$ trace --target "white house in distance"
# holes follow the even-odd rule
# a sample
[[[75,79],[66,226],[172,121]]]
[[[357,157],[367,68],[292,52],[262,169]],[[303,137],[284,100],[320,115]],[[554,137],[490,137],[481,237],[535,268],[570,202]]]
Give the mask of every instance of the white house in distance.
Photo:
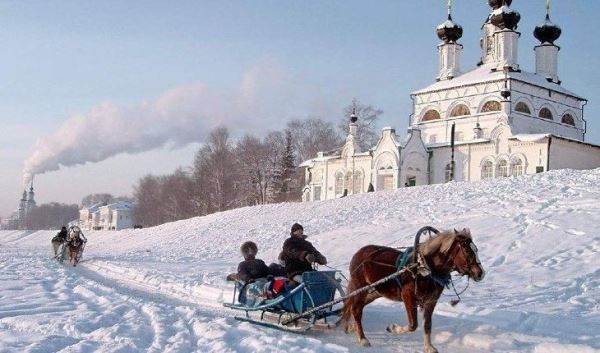
[[[437,35],[443,41],[438,45],[439,71],[436,82],[412,93],[413,107],[407,138],[402,142],[391,128],[384,128],[379,142],[368,151],[360,151],[355,141],[357,116],[351,115],[349,134],[340,154],[328,155],[320,152],[316,158],[303,162],[300,166],[305,168],[304,201],[327,199],[374,190],[386,190],[409,186],[447,182],[451,180],[468,181],[536,173],[562,168],[585,169],[600,167],[600,146],[585,142],[586,124],[584,117],[585,98],[564,88],[558,77],[557,67],[559,47],[553,43],[560,37],[561,29],[550,21],[548,12],[543,24],[535,28],[534,35],[541,43],[534,48],[536,73],[526,72],[520,69],[517,58],[519,33],[516,29],[521,16],[510,7],[512,0],[489,0],[490,13],[482,28],[482,60],[475,69],[462,73],[460,66],[462,28],[453,21],[449,11],[448,20],[437,27]]]
[[[89,207],[85,207],[80,210],[80,214],[79,225],[82,230],[119,230],[133,227],[133,203],[128,201],[118,201],[107,205],[101,203],[93,205]]]
[[[82,207],[79,211],[79,225],[80,229],[85,230],[94,230],[94,228],[99,222],[99,217],[98,208],[105,205],[102,203],[98,203],[87,207]]]

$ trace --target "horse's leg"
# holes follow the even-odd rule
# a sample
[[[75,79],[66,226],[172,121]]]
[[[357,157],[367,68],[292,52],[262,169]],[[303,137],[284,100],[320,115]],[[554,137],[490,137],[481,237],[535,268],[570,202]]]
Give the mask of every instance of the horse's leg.
[[[365,347],[369,347],[371,345],[369,341],[366,337],[363,330],[362,323],[362,318],[363,310],[365,305],[365,299],[366,295],[362,294],[355,297],[353,304],[351,308],[351,312],[354,319],[354,327],[356,330],[358,341],[359,344]]]
[[[432,345],[431,340],[432,316],[432,314],[437,303],[437,301],[430,301],[424,305],[423,309],[424,331],[424,349],[425,353],[438,353],[438,350]]]
[[[401,289],[401,298],[404,303],[408,321],[408,325],[404,326],[397,324],[393,324],[389,325],[386,329],[389,333],[402,334],[408,332],[412,332],[416,330],[418,326],[418,322],[417,313],[418,306],[414,294],[414,287],[410,286],[409,287]]]
[[[75,265],[75,254],[72,248],[70,246],[69,250],[70,256],[70,262],[74,267]]]

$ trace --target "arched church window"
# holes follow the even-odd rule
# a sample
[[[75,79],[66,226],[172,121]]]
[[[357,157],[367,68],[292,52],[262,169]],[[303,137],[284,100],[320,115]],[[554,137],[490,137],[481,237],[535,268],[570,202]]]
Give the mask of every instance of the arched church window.
[[[567,113],[563,115],[561,121],[563,124],[567,124],[570,125],[575,126],[575,121],[572,115]]]
[[[433,110],[428,110],[423,116],[422,121],[425,121],[438,120],[441,118],[439,112],[435,110],[431,109]]]
[[[363,177],[361,171],[357,171],[354,173],[353,190],[353,194],[357,194],[362,192]]]
[[[500,111],[501,109],[501,107],[500,102],[496,101],[487,101],[482,107],[480,112],[483,113]]]
[[[509,176],[508,163],[506,160],[500,160],[497,165],[497,171],[496,176],[499,177],[505,177]]]
[[[552,120],[553,120],[553,115],[551,111],[547,108],[542,108],[539,112],[538,116],[541,118]]]
[[[348,171],[345,176],[344,188],[348,190],[352,190],[352,184],[353,176],[352,172]]]
[[[468,107],[464,104],[459,104],[453,108],[450,114],[450,117],[453,117],[470,115],[470,111]]]
[[[515,107],[515,111],[530,115],[531,115],[531,111],[529,107],[526,103],[522,102],[518,102]]]
[[[523,162],[520,158],[516,158],[511,161],[510,170],[510,175],[515,176],[519,176],[523,175]]]
[[[489,179],[493,177],[493,164],[492,162],[488,160],[483,163],[481,173],[481,179]]]
[[[335,176],[335,195],[340,195],[343,193],[344,187],[344,176],[342,172],[337,172]]]
[[[448,163],[445,168],[445,182],[447,182],[451,181],[453,176],[452,169],[452,164],[450,163]]]

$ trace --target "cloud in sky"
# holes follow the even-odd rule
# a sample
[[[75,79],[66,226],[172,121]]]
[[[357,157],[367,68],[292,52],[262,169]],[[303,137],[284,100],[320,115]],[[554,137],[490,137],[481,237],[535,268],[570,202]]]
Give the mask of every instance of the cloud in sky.
[[[194,142],[202,142],[210,130],[221,125],[231,127],[242,126],[247,131],[257,131],[271,129],[281,118],[278,111],[290,98],[290,85],[286,82],[287,72],[275,60],[265,60],[253,67],[245,73],[237,87],[224,90],[215,89],[201,83],[184,85],[167,90],[157,98],[132,107],[118,105],[110,102],[103,103],[93,107],[88,113],[75,115],[68,119],[55,133],[39,138],[34,145],[30,156],[24,163],[24,183],[28,182],[32,175],[58,170],[61,166],[66,167],[92,162],[99,162],[121,153],[134,154],[167,146],[178,147]]]

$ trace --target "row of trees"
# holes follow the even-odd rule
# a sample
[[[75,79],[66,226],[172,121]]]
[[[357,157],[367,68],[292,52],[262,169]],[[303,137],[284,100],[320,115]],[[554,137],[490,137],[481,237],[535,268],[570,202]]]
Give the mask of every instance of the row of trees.
[[[33,207],[27,214],[25,221],[25,229],[33,230],[52,229],[58,229],[62,226],[66,226],[70,222],[79,218],[79,207],[75,204],[65,204],[53,202],[52,203],[44,204]]]
[[[81,207],[89,207],[96,204],[102,204],[107,205],[119,201],[133,201],[131,197],[121,196],[116,197],[109,193],[93,193],[95,194],[90,194],[83,197],[81,201]]]
[[[359,129],[358,144],[365,150],[373,146],[378,136],[375,130],[375,124],[382,111],[368,106],[364,106],[355,101],[343,111],[345,116],[336,128],[332,123],[318,118],[289,120],[284,130],[271,132],[261,138],[248,133],[235,141],[227,127],[219,127],[211,132],[206,142],[196,153],[192,166],[177,169],[174,173],[160,176],[148,175],[140,179],[134,188],[133,198],[136,204],[134,216],[137,224],[151,226],[163,223],[217,212],[239,207],[278,202],[300,201],[302,188],[304,183],[304,174],[297,167],[300,162],[316,157],[317,152],[323,151],[332,153],[338,150],[342,145],[348,129],[348,119],[354,110],[358,118]]]

